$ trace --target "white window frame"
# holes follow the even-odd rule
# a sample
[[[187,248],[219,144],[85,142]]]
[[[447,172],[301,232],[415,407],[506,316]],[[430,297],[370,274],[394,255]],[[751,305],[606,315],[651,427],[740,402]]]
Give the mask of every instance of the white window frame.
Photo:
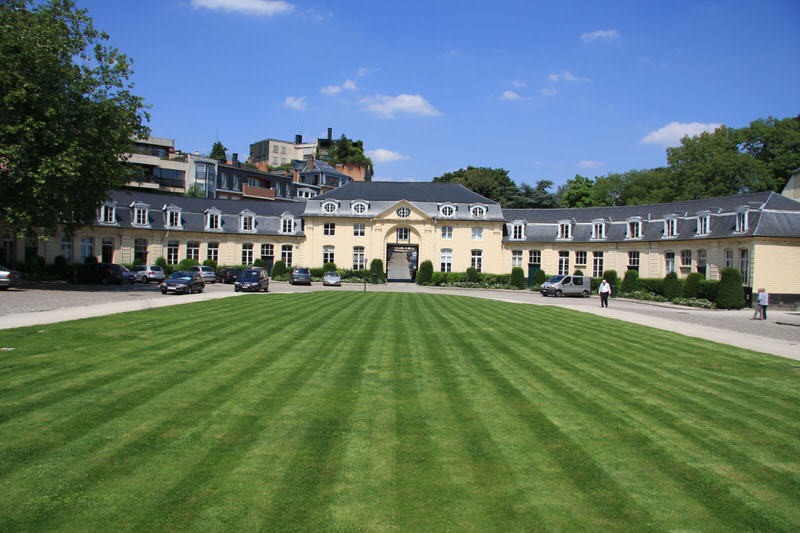
[[[487,210],[486,206],[480,205],[470,206],[470,216],[474,218],[486,218]]]
[[[483,228],[479,227],[473,227],[471,233],[472,237],[471,240],[476,241],[483,240]]]
[[[165,224],[167,228],[174,229],[182,229],[182,223],[181,216],[182,212],[181,208],[174,206],[164,208],[166,217]]]
[[[281,260],[283,261],[287,268],[291,267],[293,263],[293,250],[294,246],[290,244],[285,244],[281,246]]]
[[[261,244],[260,251],[260,255],[262,258],[265,257],[274,257],[274,245],[270,243],[264,243],[266,244]]]
[[[677,236],[677,217],[669,217],[664,220],[664,237],[669,238],[673,238]]]
[[[281,224],[279,233],[284,234],[292,234],[296,232],[296,226],[294,217],[285,215],[281,217]]]
[[[353,227],[353,235],[356,237],[364,237],[365,235],[365,224],[361,223],[362,224],[354,224]]]
[[[569,251],[559,251],[558,264],[558,275],[569,275],[570,255]]]
[[[592,223],[592,233],[591,240],[604,240],[606,237],[606,225],[605,221],[599,220],[594,220]]]
[[[629,270],[639,270],[640,266],[641,255],[639,251],[628,251],[628,264],[627,266]]]
[[[255,232],[255,214],[249,211],[244,211],[240,213],[240,231],[247,232]]]
[[[724,249],[724,260],[725,268],[733,268],[735,264],[735,255],[733,249]]]
[[[566,220],[562,220],[558,222],[558,240],[568,240],[572,239],[572,225],[571,221]]]
[[[411,235],[411,231],[409,227],[398,227],[396,232],[396,236],[397,242],[410,242]]]
[[[62,236],[60,243],[60,255],[64,257],[67,263],[71,263],[73,260],[73,238],[65,235],[66,236]]]
[[[444,204],[439,207],[440,216],[444,218],[451,218],[455,216],[456,211],[456,207],[451,204]]]
[[[478,249],[472,249],[470,256],[470,267],[475,268],[478,272],[482,272],[482,261],[483,257],[482,254],[482,250]]]
[[[219,242],[209,242],[207,245],[207,259],[218,263],[219,257]]]
[[[453,238],[453,227],[451,226],[442,226],[441,231],[441,238],[444,240],[452,240]]]
[[[452,272],[452,264],[453,250],[445,248],[440,250],[440,272]]]
[[[362,270],[366,268],[365,246],[353,246],[353,270]]]
[[[323,261],[323,265],[327,263],[335,263],[335,247],[332,245],[324,245],[322,255]]]
[[[680,251],[681,267],[691,267],[692,261],[692,257],[693,253],[692,250],[687,249],[683,249]]]
[[[355,214],[362,215],[366,213],[368,209],[368,205],[364,202],[354,202],[351,207],[351,211]]]
[[[584,251],[576,251],[575,254],[575,263],[576,267],[580,265],[585,267],[588,263],[587,264],[588,258],[588,252]]]
[[[706,212],[698,213],[697,226],[697,235],[701,236],[710,234],[710,214]]]
[[[739,269],[742,277],[742,281],[744,285],[749,285],[750,261],[749,250],[745,248],[739,249]]]
[[[643,235],[643,221],[639,218],[634,218],[628,220],[626,225],[627,231],[626,239],[642,239]]]
[[[216,208],[206,209],[205,213],[206,217],[205,226],[206,231],[222,231],[222,212]]]
[[[167,245],[167,249],[166,260],[168,265],[177,265],[179,261],[180,243],[179,241],[173,241],[168,241]]]
[[[671,251],[667,251],[665,254],[665,274],[669,274],[676,271],[676,256],[675,252]]]
[[[528,255],[528,263],[531,264],[536,264],[541,265],[541,250],[529,250]]]
[[[327,222],[323,224],[323,235],[328,236],[334,236],[335,234],[336,227],[336,223],[331,222]]]
[[[254,244],[250,243],[244,243],[242,246],[242,265],[252,265],[254,261]]]
[[[595,251],[591,253],[593,257],[592,266],[592,273],[593,277],[602,277],[604,270],[604,253],[601,251]]]
[[[523,250],[512,250],[511,264],[512,268],[517,267],[523,267]]]
[[[112,225],[116,224],[116,207],[115,203],[110,202],[106,202],[101,206],[100,210],[99,223],[106,225]]]
[[[741,208],[737,210],[736,221],[736,226],[735,233],[744,233],[748,231],[749,227],[749,212],[747,208]]]
[[[335,214],[338,210],[339,206],[337,202],[329,201],[322,203],[322,211],[327,214]]]
[[[511,235],[512,240],[525,240],[526,236],[526,224],[522,222],[516,222],[512,224],[511,230],[512,229]]]

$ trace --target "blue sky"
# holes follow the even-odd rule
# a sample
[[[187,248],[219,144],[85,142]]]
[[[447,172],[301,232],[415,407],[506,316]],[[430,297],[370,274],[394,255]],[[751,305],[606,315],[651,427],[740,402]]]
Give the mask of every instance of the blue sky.
[[[722,124],[739,128],[758,118],[800,115],[800,69],[796,68],[800,44],[800,1],[721,1],[518,2],[430,1],[419,2],[268,0],[76,0],[111,37],[112,44],[134,59],[136,91],[152,106],[150,127],[154,136],[172,138],[180,150],[208,152],[217,138],[245,160],[251,143],[265,138],[292,139],[301,132],[306,140],[324,136],[329,126],[337,136],[362,139],[375,164],[375,179],[424,181],[467,165],[506,168],[517,183],[532,183],[545,178],[561,184],[578,173],[590,177],[666,164],[665,146],[676,145],[682,133],[695,133]]]

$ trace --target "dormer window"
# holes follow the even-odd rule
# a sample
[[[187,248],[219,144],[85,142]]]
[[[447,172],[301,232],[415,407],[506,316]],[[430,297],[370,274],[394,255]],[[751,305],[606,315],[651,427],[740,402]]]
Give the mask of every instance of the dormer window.
[[[217,209],[213,208],[206,211],[206,225],[205,229],[213,231],[221,231],[222,228],[221,223],[221,212]]]
[[[634,219],[629,219],[627,225],[627,239],[642,239],[642,222],[640,218],[636,218]]]
[[[455,207],[453,205],[445,204],[440,207],[440,215],[445,218],[450,218],[454,216],[456,211]]]
[[[254,213],[248,210],[240,212],[240,231],[251,232],[255,230],[255,217]]]
[[[595,240],[606,239],[606,223],[602,220],[594,220],[592,224],[592,234],[591,239]]]
[[[335,202],[330,201],[328,202],[323,203],[322,207],[323,211],[327,214],[335,214],[338,209],[338,204]]]
[[[697,235],[708,235],[710,232],[710,214],[707,212],[698,213],[697,228]]]
[[[558,239],[572,239],[572,226],[571,221],[567,220],[559,221]]]
[[[166,226],[169,228],[182,228],[181,217],[181,209],[173,205],[163,207],[166,211]]]
[[[471,216],[475,218],[485,218],[486,214],[486,208],[483,206],[473,206],[470,211]]]
[[[525,240],[525,232],[526,224],[523,222],[514,222],[512,226],[512,230],[511,235],[513,240]]]
[[[136,202],[130,205],[133,210],[133,217],[132,224],[135,226],[144,227],[148,227],[149,225],[148,211],[149,205],[145,204],[141,202]]]
[[[368,208],[367,204],[363,202],[357,202],[352,205],[352,211],[353,213],[361,215],[366,213]]]
[[[294,218],[290,215],[282,215],[281,220],[280,233],[288,234],[296,232],[295,231],[296,226]]]
[[[104,224],[116,224],[115,211],[115,203],[106,203],[101,206],[100,213],[100,222]]]
[[[677,218],[674,216],[670,216],[665,219],[664,224],[664,237],[675,237],[677,234]]]
[[[396,215],[401,218],[407,218],[410,216],[411,212],[409,208],[407,207],[401,207],[396,210]]]
[[[738,233],[743,233],[748,231],[749,223],[748,211],[746,207],[737,209],[736,227],[735,231]]]

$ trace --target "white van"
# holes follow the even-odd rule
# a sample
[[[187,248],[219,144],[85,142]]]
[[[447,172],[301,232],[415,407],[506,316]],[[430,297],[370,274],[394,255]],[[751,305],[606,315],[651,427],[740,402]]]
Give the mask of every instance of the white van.
[[[581,296],[586,298],[590,296],[591,292],[591,277],[579,275],[569,276],[558,275],[552,277],[542,284],[540,293],[544,296],[554,296],[558,297],[565,296]]]

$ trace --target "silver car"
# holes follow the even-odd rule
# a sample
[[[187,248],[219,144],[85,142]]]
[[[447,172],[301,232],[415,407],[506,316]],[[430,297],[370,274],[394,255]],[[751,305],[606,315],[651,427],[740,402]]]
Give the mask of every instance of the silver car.
[[[196,272],[200,274],[203,279],[204,283],[216,283],[216,272],[212,267],[208,266],[190,266],[187,270],[192,272]]]
[[[162,282],[166,277],[164,270],[159,265],[137,265],[139,266],[134,266],[130,269],[136,277],[136,280],[142,283],[147,283],[151,281]]]
[[[333,271],[329,271],[324,274],[323,279],[323,286],[341,286],[341,276],[337,272]]]
[[[591,278],[588,276],[577,275],[569,276],[558,275],[553,276],[541,285],[540,291],[543,296],[554,296],[559,297],[569,295],[589,297],[591,293]]]
[[[0,265],[0,290],[5,290],[10,287],[14,287],[19,286],[22,282],[21,274],[18,272]]]

